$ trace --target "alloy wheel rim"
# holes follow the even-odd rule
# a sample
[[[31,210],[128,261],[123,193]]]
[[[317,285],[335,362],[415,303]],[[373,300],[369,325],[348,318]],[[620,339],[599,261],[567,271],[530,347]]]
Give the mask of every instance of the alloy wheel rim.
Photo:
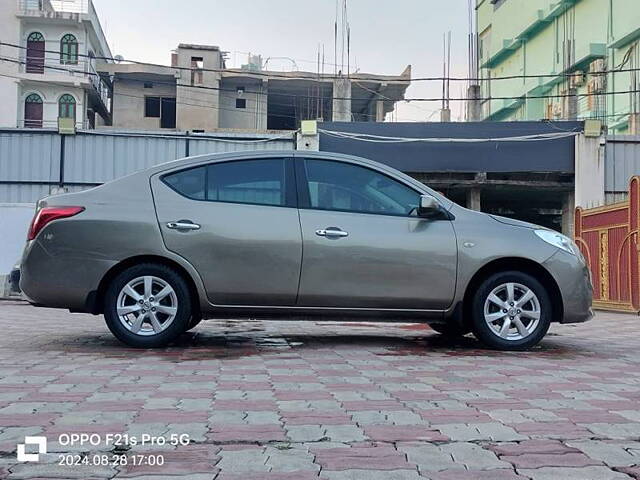
[[[500,285],[493,289],[486,299],[484,306],[484,318],[491,332],[502,339],[509,341],[517,341],[528,337],[535,331],[540,321],[541,309],[539,300],[535,293],[528,287],[519,283],[508,282]]]
[[[118,318],[123,326],[131,333],[142,336],[153,336],[165,331],[174,321],[176,317],[178,306],[177,296],[172,286],[163,279],[153,276],[142,276],[129,281],[121,290],[118,296],[116,306]]]

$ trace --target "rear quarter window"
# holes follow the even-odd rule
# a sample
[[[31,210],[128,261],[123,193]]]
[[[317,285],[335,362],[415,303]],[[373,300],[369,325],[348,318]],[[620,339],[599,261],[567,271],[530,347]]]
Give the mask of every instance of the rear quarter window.
[[[170,187],[178,193],[188,198],[199,200],[206,200],[206,190],[205,186],[206,180],[206,166],[196,168],[182,171],[164,176],[163,181]]]

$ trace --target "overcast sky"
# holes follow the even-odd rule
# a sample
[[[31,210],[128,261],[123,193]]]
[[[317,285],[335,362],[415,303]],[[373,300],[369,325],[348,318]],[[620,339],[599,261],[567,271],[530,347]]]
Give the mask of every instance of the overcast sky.
[[[166,64],[170,63],[170,52],[180,43],[211,44],[229,52],[229,66],[236,66],[246,62],[247,52],[269,57],[292,57],[299,69],[315,71],[318,45],[324,43],[326,63],[334,63],[334,42],[335,0],[93,0],[114,55],[118,54],[130,59]],[[467,76],[467,0],[400,0],[388,1],[366,0],[349,0],[348,9],[351,28],[351,70],[357,65],[361,73],[400,74],[409,63],[413,66],[413,77],[438,76],[442,75],[442,36],[448,29],[452,31],[452,76]],[[437,120],[439,103],[403,103],[398,106],[396,117],[397,121]],[[442,85],[434,82],[416,82],[408,90],[407,97],[440,97]],[[274,60],[269,62],[269,69],[293,69],[290,61]],[[461,97],[463,83],[451,84],[451,97]],[[458,119],[461,110],[454,101],[452,105],[454,121]]]

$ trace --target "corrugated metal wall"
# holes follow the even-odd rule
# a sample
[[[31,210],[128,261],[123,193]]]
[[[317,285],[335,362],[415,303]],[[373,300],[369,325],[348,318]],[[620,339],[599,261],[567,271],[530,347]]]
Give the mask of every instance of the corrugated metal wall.
[[[609,204],[626,200],[628,187],[630,178],[636,175],[640,175],[640,136],[626,136],[616,135],[607,137],[605,167],[605,187],[606,203]]]
[[[0,131],[0,203],[33,203],[62,185],[70,191],[85,189],[158,164],[191,155],[250,150],[292,150],[295,145],[294,133],[282,135],[274,134],[240,134],[222,133],[213,135],[201,134],[187,135],[183,133],[153,134],[146,132],[82,131],[72,136],[61,137],[55,130],[8,129]]]

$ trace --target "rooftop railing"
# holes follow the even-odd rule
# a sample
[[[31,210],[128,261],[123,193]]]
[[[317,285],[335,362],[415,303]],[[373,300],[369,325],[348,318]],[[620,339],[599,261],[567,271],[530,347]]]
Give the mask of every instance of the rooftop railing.
[[[35,13],[42,12],[53,13],[57,12],[62,13],[88,14],[93,9],[91,0],[18,0],[18,11],[22,13]]]

